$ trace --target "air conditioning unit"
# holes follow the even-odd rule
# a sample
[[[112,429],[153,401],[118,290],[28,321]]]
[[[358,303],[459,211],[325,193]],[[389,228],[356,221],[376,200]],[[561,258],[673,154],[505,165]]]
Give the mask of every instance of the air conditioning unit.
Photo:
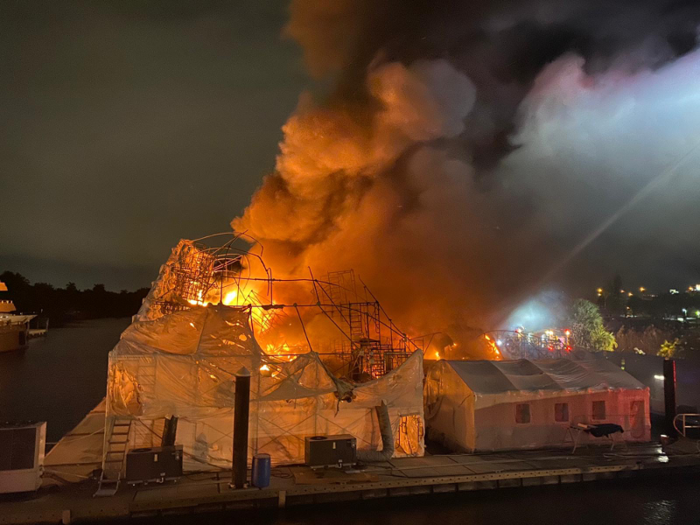
[[[350,435],[347,434],[343,435],[321,436],[305,437],[305,463],[312,468],[350,466],[356,464],[357,460],[356,455],[356,438]]]
[[[40,487],[45,452],[46,436],[46,422],[24,422],[22,423],[6,423],[0,424],[0,493],[10,493],[34,491]]]
[[[183,468],[183,445],[172,445],[174,446],[155,447],[134,449],[128,452],[126,459],[126,482],[133,485],[141,483],[158,482],[163,482],[167,480],[174,480],[182,476]]]

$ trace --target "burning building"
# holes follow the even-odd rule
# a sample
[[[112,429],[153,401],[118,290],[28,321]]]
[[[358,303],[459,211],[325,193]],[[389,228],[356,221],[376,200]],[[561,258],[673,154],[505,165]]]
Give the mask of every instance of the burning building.
[[[235,375],[243,369],[251,373],[250,430],[249,453],[269,453],[274,464],[292,464],[304,462],[304,438],[317,435],[349,434],[357,439],[358,452],[382,450],[394,457],[423,455],[423,353],[381,315],[379,302],[335,302],[347,299],[353,274],[345,272],[330,277],[330,281],[309,280],[304,283],[318,293],[316,303],[265,301],[265,294],[281,283],[272,279],[269,272],[260,281],[247,261],[251,254],[237,254],[230,245],[210,249],[190,241],[181,241],[161,270],[141,308],[110,354],[106,399],[79,427],[102,421],[104,426],[88,439],[75,439],[75,432],[63,438],[47,457],[47,465],[73,476],[102,465],[101,487],[117,487],[128,450],[159,445],[165,433],[166,421],[177,417],[177,443],[183,446],[185,471],[231,468]],[[313,334],[322,332],[315,317],[324,318],[343,340],[334,345],[315,347]],[[374,409],[386,403],[392,441],[388,449]],[[280,347],[272,343],[264,350],[258,338],[274,342],[302,331],[306,346],[293,339]],[[67,458],[81,458],[82,467],[67,467]]]
[[[224,305],[242,308],[250,313],[255,337],[266,354],[288,359],[313,350],[317,351],[335,374],[354,380],[376,379],[397,367],[425,342],[410,338],[393,323],[377,299],[352,270],[329,272],[324,279],[316,279],[312,273],[302,278],[276,278],[265,264],[262,256],[248,249],[237,249],[233,243],[242,237],[229,235],[226,243],[212,247],[183,239],[173,251],[135,318],[140,321],[154,320],[174,312],[190,310],[193,306]]]

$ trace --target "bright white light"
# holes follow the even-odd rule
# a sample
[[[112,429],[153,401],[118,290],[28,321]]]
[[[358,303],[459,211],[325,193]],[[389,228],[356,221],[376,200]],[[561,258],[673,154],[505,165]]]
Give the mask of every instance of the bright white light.
[[[535,332],[543,331],[548,327],[557,322],[559,314],[565,306],[566,302],[563,296],[557,292],[547,290],[539,293],[520,304],[512,311],[501,328],[507,328],[514,327],[523,329],[526,325],[528,330]]]
[[[664,380],[664,376],[662,375],[657,375],[659,374],[655,375],[654,374],[654,379],[659,380]]]
[[[697,191],[696,156],[690,157],[688,152],[694,144],[690,137],[697,136],[697,125],[700,53],[695,51],[660,68],[639,71],[631,75],[612,67],[606,73],[592,77],[586,73],[586,60],[569,54],[553,62],[538,76],[534,87],[519,108],[525,122],[511,140],[521,146],[500,163],[504,173],[525,174],[517,178],[523,193],[530,192],[541,201],[541,213],[557,231],[570,236],[582,217],[590,208],[590,197],[596,195],[595,188],[603,188],[607,195],[631,196],[646,181],[664,170],[665,164],[688,155],[688,162],[674,170],[673,184],[664,184],[654,188],[654,200],[661,210],[682,196],[685,190]],[[631,244],[642,239],[644,230],[641,226],[630,236],[633,215],[626,215],[629,222],[620,231]],[[656,214],[643,211],[646,205],[635,210],[646,223],[659,226]],[[585,185],[592,188],[590,192],[571,191]],[[601,177],[594,182],[593,175]]]
[[[503,345],[502,344],[502,339],[501,341],[500,339],[496,341],[496,344],[499,346]]]
[[[670,289],[669,292],[671,294],[679,294],[679,291],[676,289]]]

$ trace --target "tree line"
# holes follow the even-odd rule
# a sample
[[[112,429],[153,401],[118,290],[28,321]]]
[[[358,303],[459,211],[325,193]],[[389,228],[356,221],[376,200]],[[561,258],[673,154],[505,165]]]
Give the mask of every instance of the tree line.
[[[133,315],[137,312],[143,299],[148,293],[148,288],[141,288],[135,291],[122,290],[118,292],[107,291],[103,284],[96,284],[90,289],[79,290],[74,282],[69,282],[65,287],[59,288],[47,283],[38,282],[33,284],[24,276],[16,272],[5,271],[0,276],[0,280],[7,285],[8,291],[2,293],[2,299],[11,299],[14,303],[18,313],[36,314],[49,319],[52,326],[59,326],[73,320],[92,319],[111,317],[125,317]]]
[[[598,306],[586,300],[580,299],[575,301],[571,309],[569,321],[572,327],[572,333],[576,346],[595,351],[609,351],[628,352],[665,357],[694,357],[700,349],[700,325],[696,322],[679,322],[651,316],[643,318],[610,317],[605,320]]]

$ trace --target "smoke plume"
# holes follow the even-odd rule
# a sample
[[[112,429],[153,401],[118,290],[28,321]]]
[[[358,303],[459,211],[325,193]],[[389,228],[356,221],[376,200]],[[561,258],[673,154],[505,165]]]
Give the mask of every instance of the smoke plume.
[[[589,233],[700,138],[688,111],[697,108],[700,56],[694,53],[700,9],[690,2],[628,1],[375,2],[367,0],[320,2],[294,0],[287,34],[301,43],[310,75],[332,81],[333,89],[324,98],[302,93],[297,109],[286,124],[274,174],[267,176],[243,216],[233,220],[232,227],[258,239],[276,276],[295,276],[354,268],[392,315],[412,333],[443,331],[456,335],[476,327],[498,327],[523,298],[574,273],[589,277],[581,261],[618,265],[619,251],[602,262],[596,250],[555,272],[550,271]],[[598,245],[608,247],[629,234],[638,255],[644,230],[626,219],[602,236]],[[667,243],[668,220],[642,221]],[[676,193],[654,200],[653,209],[667,205]]]

